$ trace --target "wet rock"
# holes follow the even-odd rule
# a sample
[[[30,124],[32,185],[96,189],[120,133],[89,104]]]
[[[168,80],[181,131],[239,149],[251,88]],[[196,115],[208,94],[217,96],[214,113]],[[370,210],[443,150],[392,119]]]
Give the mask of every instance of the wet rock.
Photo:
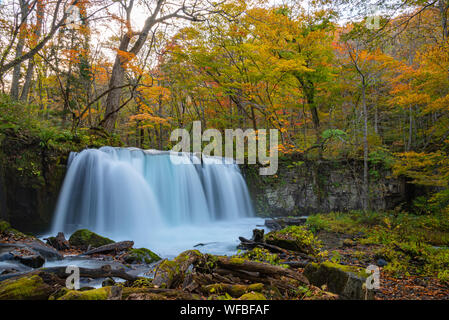
[[[38,268],[42,266],[45,262],[45,259],[37,252],[29,248],[16,248],[10,252],[14,259],[18,261],[23,264],[32,268]]]
[[[272,230],[280,230],[286,227],[291,226],[298,226],[303,225],[307,222],[307,217],[293,217],[291,218],[282,218],[266,219],[265,222],[265,226]]]
[[[14,257],[11,253],[7,252],[2,252],[4,253],[0,253],[0,262],[5,261],[6,261],[14,259]]]
[[[382,267],[383,267],[387,266],[388,262],[381,258],[377,260],[377,263],[376,261],[377,266]]]
[[[27,246],[36,251],[41,255],[47,260],[59,260],[63,259],[63,256],[54,248],[46,244],[40,240],[36,239],[36,240],[30,243],[26,243],[26,247]]]
[[[320,264],[312,263],[307,265],[304,271],[304,276],[306,276],[310,282],[312,284],[318,287],[326,286],[329,291],[339,295],[340,299],[359,300],[370,300],[374,298],[374,291],[366,289],[366,279],[368,275],[363,272],[361,272],[354,268],[329,262],[324,262]]]
[[[26,249],[30,250],[35,251],[41,255],[45,260],[59,260],[63,258],[61,254],[54,248],[46,244],[38,239],[33,239],[30,241],[18,241],[14,243],[0,243],[0,251],[7,252],[17,248],[20,249]]]
[[[58,250],[66,250],[70,249],[70,245],[68,241],[66,239],[64,233],[60,232],[59,232],[56,237],[51,237],[46,239],[48,245],[49,245]]]
[[[7,269],[1,272],[0,275],[12,274],[20,272],[18,270],[11,268],[12,269]]]
[[[113,286],[116,284],[115,280],[109,277],[110,278],[105,279],[102,283],[102,287]]]
[[[72,246],[78,247],[85,250],[90,246],[96,248],[106,245],[114,243],[114,241],[110,239],[101,236],[97,234],[86,229],[81,229],[73,233],[69,239],[69,244]]]

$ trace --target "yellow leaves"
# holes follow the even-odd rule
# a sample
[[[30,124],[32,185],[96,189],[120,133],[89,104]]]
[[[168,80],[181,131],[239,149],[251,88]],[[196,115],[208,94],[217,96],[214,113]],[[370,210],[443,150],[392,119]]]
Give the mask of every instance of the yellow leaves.
[[[169,124],[170,117],[166,118],[150,115],[152,114],[145,113],[141,113],[139,114],[133,115],[129,117],[128,126],[136,126],[141,129],[149,128],[153,128],[159,125],[161,125],[165,127],[170,127],[170,122]]]
[[[147,86],[138,89],[145,99],[149,100],[151,103],[155,103],[166,101],[170,98],[170,90],[167,88],[161,86],[155,85],[147,87]]]
[[[397,160],[393,166],[393,174],[396,176],[406,176],[413,179],[413,183],[430,186],[440,186],[444,187],[448,185],[449,163],[449,157],[441,151],[437,151],[439,152],[429,153],[405,152],[396,154]]]
[[[424,112],[428,113],[432,112],[441,111],[445,112],[449,111],[449,94],[439,98],[436,98],[434,101],[430,102],[424,110]]]
[[[167,119],[161,118],[162,117],[153,116],[149,114],[138,114],[130,117],[130,121],[148,121],[152,123],[157,124],[167,123]]]

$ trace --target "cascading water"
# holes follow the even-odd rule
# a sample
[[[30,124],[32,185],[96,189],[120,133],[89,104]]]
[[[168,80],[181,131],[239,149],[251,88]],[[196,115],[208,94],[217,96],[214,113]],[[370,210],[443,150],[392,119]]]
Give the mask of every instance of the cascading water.
[[[168,255],[173,255],[184,249],[188,249],[199,242],[209,241],[218,243],[236,239],[240,235],[247,235],[260,219],[248,219],[254,215],[246,184],[236,164],[225,164],[222,158],[204,157],[202,163],[191,154],[173,154],[166,152],[148,151],[132,148],[120,148],[104,147],[99,149],[88,149],[78,153],[72,153],[69,158],[68,169],[58,202],[51,233],[62,231],[69,234],[78,229],[85,228],[117,240],[134,240],[137,244],[146,245]],[[215,247],[217,253],[228,249]]]

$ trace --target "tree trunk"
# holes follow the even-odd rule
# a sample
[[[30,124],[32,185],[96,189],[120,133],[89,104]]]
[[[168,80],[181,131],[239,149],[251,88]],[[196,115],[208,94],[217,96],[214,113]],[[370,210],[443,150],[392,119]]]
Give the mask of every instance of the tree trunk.
[[[117,111],[119,107],[121,94],[122,89],[119,87],[123,85],[125,73],[124,65],[127,61],[124,57],[119,54],[117,54],[109,83],[109,90],[111,90],[107,96],[106,105],[106,110],[105,117],[104,126],[106,130],[111,131],[114,127],[117,117]],[[130,37],[126,33],[122,39],[119,48],[120,51],[125,52],[127,51],[130,41]]]
[[[362,79],[362,101],[364,120],[363,145],[364,143],[364,160],[363,183],[363,208],[366,213],[369,208],[369,191],[368,168],[368,154],[369,156],[368,147],[368,119],[366,99],[366,82],[364,76]]]
[[[34,57],[29,60],[26,74],[25,79],[20,98],[21,101],[27,101],[29,93],[31,86],[34,69],[35,66]],[[42,29],[42,22],[44,14],[44,7],[42,2],[38,2],[37,4],[36,27],[34,32],[36,41],[38,41],[41,35]]]
[[[19,63],[14,66],[13,70],[11,86],[10,95],[12,99],[17,100],[19,97],[19,85],[21,69],[21,63]],[[15,58],[16,60],[22,56],[23,50],[25,43],[25,34],[24,30],[19,30],[19,36],[18,41],[16,49]],[[28,13],[28,9],[27,5],[24,0],[20,0],[21,12],[21,20],[25,20]],[[26,21],[24,21],[23,28],[26,24]]]

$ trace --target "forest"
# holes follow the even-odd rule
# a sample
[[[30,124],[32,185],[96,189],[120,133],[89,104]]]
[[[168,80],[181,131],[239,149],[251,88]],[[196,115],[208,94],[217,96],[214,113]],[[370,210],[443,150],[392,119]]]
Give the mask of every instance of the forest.
[[[449,299],[449,0],[216,0],[2,0],[0,10],[0,299],[227,300],[375,299],[380,300]],[[177,142],[170,140],[173,130],[181,128],[192,133],[195,121],[205,130],[252,129],[260,138],[263,130],[278,130],[279,171],[273,176],[257,176],[258,165],[216,166],[216,158],[204,158],[200,169],[193,164],[181,169],[172,167],[167,155]],[[92,261],[93,269],[81,267],[81,288],[65,287],[68,254]]]

